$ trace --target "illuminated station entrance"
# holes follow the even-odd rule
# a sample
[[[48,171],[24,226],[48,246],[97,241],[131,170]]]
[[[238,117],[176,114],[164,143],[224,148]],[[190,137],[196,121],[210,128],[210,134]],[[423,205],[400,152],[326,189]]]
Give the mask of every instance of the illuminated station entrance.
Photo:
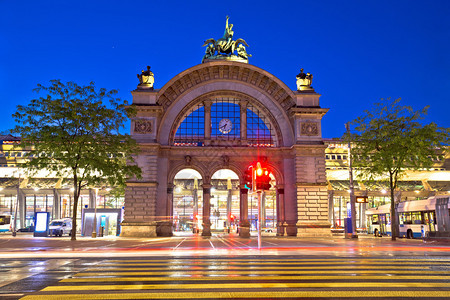
[[[238,175],[229,169],[220,169],[214,173],[211,179],[210,213],[211,231],[230,233],[238,233],[241,219],[240,194],[240,184]],[[202,184],[201,174],[192,169],[184,169],[177,173],[174,179],[173,200],[173,232],[186,232],[199,233],[203,231],[202,223],[203,217],[203,208],[202,189],[198,189]],[[274,187],[273,189],[264,192],[262,196],[262,229],[268,232],[276,232],[277,217],[276,204],[276,192]],[[257,231],[258,212],[257,195],[248,190],[248,199],[247,218],[250,224],[250,231]],[[241,213],[245,215],[245,210]]]
[[[240,237],[249,237],[256,224],[258,214],[256,196],[247,187],[244,180],[246,171],[251,164],[261,161],[272,173],[271,189],[263,192],[262,227],[281,236],[330,236],[329,207],[325,168],[325,147],[321,131],[321,120],[327,111],[319,105],[319,94],[311,87],[312,75],[301,71],[289,84],[297,84],[297,90],[291,90],[287,85],[270,73],[250,64],[241,39],[236,40],[233,49],[227,52],[211,39],[202,63],[183,71],[159,88],[154,88],[155,77],[149,67],[138,75],[140,83],[132,93],[137,115],[131,119],[131,136],[138,142],[141,151],[135,160],[144,172],[142,178],[129,180],[125,194],[124,219],[122,223],[122,236],[170,236],[177,232],[190,232],[204,236],[209,236],[216,231],[238,233]],[[233,32],[227,20],[225,35],[231,41]]]

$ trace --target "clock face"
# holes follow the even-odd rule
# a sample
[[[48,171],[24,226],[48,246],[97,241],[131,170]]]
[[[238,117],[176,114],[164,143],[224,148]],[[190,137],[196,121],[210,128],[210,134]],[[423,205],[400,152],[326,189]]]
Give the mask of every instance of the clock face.
[[[223,133],[224,134],[226,134],[230,132],[232,128],[232,122],[228,119],[222,119],[219,123],[219,131]]]

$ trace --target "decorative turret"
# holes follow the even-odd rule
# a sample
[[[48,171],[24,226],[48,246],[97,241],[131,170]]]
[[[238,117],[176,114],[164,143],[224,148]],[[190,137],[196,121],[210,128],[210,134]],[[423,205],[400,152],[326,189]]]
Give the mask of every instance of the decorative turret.
[[[229,18],[227,15],[226,22],[225,31],[223,37],[217,40],[211,38],[206,40],[203,46],[206,46],[205,54],[202,60],[202,63],[210,61],[219,60],[227,60],[243,62],[248,63],[248,57],[252,56],[246,52],[245,46],[249,47],[245,40],[240,38],[234,41],[233,39],[234,31],[232,30],[233,24],[228,23]],[[237,52],[237,55],[233,53]]]

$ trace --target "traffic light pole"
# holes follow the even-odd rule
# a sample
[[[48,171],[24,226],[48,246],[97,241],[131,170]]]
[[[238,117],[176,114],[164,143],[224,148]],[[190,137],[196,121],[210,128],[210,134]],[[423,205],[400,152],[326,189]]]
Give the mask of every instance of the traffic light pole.
[[[258,205],[258,225],[257,223],[258,229],[258,249],[261,250],[261,228],[262,210],[262,191],[260,190],[257,191]]]

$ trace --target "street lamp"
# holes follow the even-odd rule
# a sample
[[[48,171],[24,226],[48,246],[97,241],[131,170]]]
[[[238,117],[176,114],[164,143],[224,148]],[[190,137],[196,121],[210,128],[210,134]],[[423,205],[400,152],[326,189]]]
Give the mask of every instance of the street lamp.
[[[350,214],[352,230],[351,237],[354,238],[358,238],[357,234],[356,223],[356,212],[355,199],[354,190],[353,177],[352,162],[351,151],[350,130],[350,124],[349,122],[345,124],[345,126],[349,137],[348,142],[348,155],[349,173],[349,177],[350,199]]]
[[[93,227],[92,238],[96,238],[97,236],[97,231],[96,233],[97,225],[96,215],[97,209],[97,202],[98,188],[95,189],[95,193],[94,210],[94,214]]]
[[[20,185],[20,172],[18,169],[18,182],[17,189],[16,202],[14,214],[14,221],[12,231],[12,236],[15,237],[16,235],[17,217],[19,201]]]

